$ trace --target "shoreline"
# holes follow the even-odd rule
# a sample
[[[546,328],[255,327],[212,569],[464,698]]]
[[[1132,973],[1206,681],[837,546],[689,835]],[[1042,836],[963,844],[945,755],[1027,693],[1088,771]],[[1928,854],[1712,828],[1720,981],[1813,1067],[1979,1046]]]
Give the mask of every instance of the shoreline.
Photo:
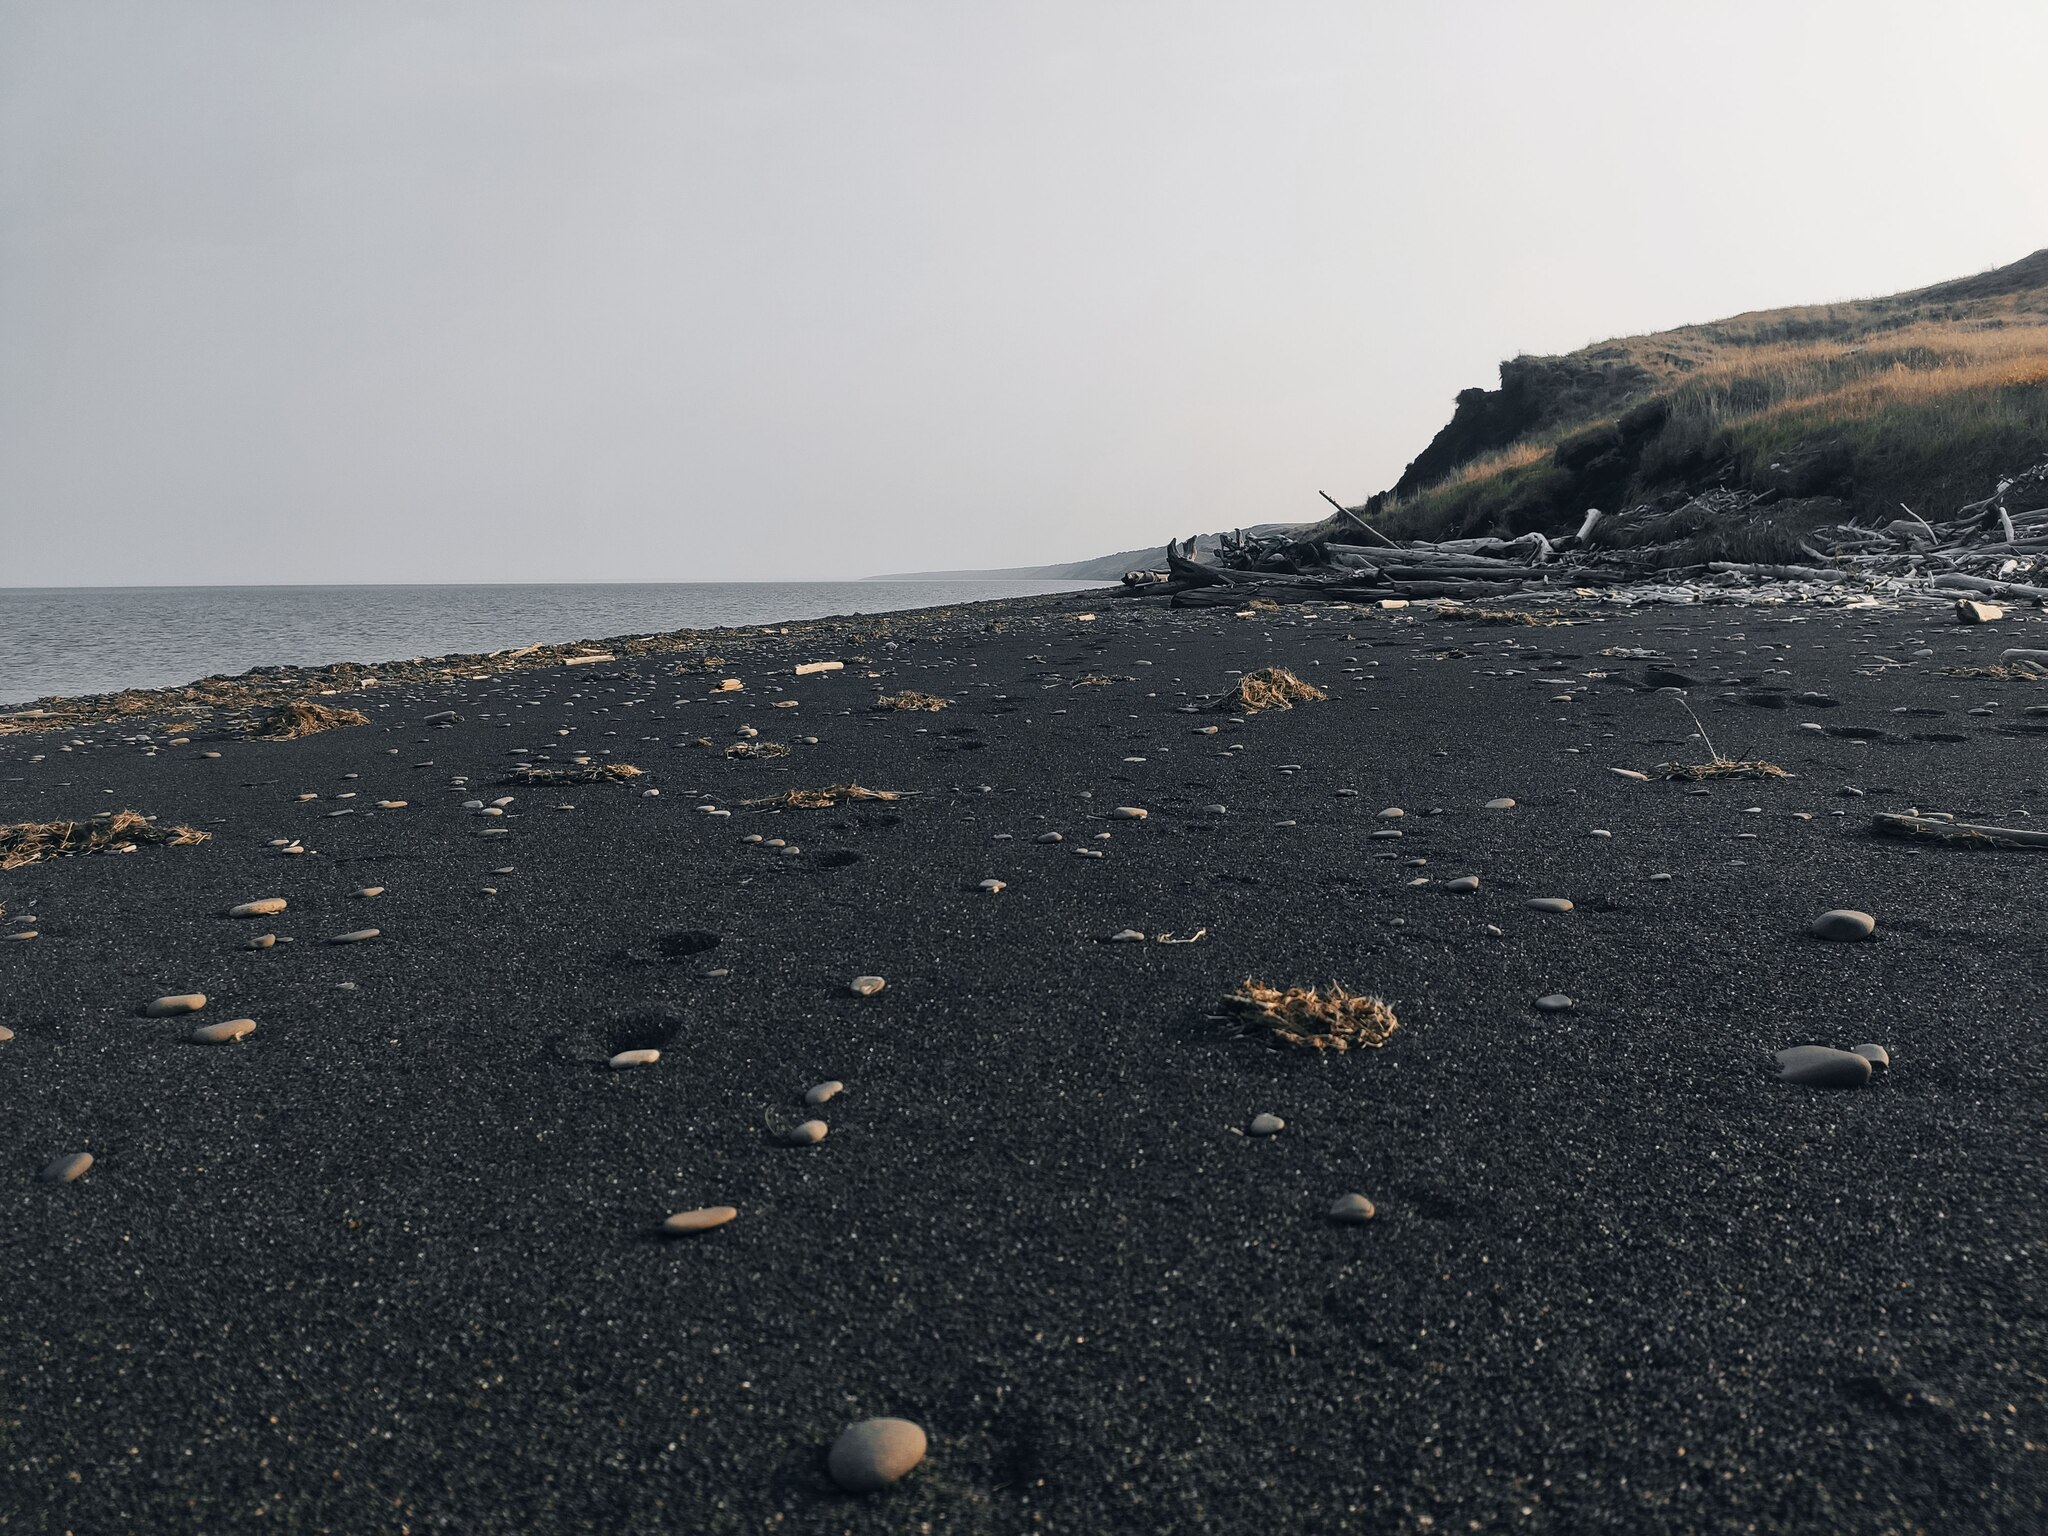
[[[57,698],[80,699],[189,688],[202,671],[216,683],[262,667],[314,673],[341,662],[364,667],[494,656],[535,641],[550,649],[590,643],[595,633],[616,639],[867,616],[1092,588],[1089,583],[1047,579],[946,582],[865,582],[412,584],[197,587],[0,589],[0,687],[11,695],[0,714]],[[150,636],[132,647],[122,638],[132,633]]]
[[[434,656],[368,662],[260,665],[235,674],[214,674],[182,684],[117,689],[85,695],[46,695],[17,703],[0,702],[0,734],[20,728],[60,728],[66,725],[204,708],[272,705],[313,690],[312,696],[323,697],[355,687],[469,679],[480,669],[529,670],[602,649],[624,656],[643,657],[701,648],[708,639],[771,629],[785,635],[815,628],[831,634],[851,626],[913,614],[938,616],[965,607],[991,606],[1078,595],[1071,589],[1059,592],[948,602],[922,607],[644,633],[509,647],[487,652],[452,652]],[[1087,587],[1084,592],[1115,592],[1115,587]]]
[[[275,743],[236,735],[227,704],[180,747],[109,724],[0,736],[0,820],[63,820],[126,808],[212,833],[208,842],[51,859],[0,874],[2,1162],[16,1282],[0,1305],[1,1464],[22,1529],[321,1527],[1244,1532],[1278,1523],[1336,1530],[2007,1532],[2048,1518],[2043,1114],[2036,851],[1927,848],[1868,836],[1872,815],[1917,806],[2012,826],[2048,818],[2040,683],[1959,675],[2041,621],[1965,629],[1930,608],[1579,606],[1540,626],[1410,609],[1179,610],[1087,593],[673,636],[578,667],[450,658],[319,697],[370,722]],[[1327,1053],[1234,1035],[1221,1000],[1246,979],[1377,995],[1399,1019],[1382,1048]],[[823,1458],[848,1421],[909,1417],[930,1435],[926,1462],[883,1495],[839,1494]],[[1883,1042],[1892,1066],[1853,1092],[1780,1081],[1774,1051]],[[1206,707],[1244,672],[1282,665],[1329,697],[1237,717]],[[1658,765],[1705,758],[1667,672],[1719,749],[1791,776],[1667,781]],[[1835,907],[1874,914],[1871,942],[1825,943],[1807,928]],[[790,792],[854,784],[902,798],[808,808]],[[728,1225],[665,1241],[670,1214],[727,1205]],[[235,1045],[189,1044],[193,1024],[254,1019]],[[152,997],[206,995],[188,1019],[141,1017]],[[73,1184],[36,1176],[76,1152],[96,1160]],[[830,1135],[798,1147],[779,1134],[811,1113]],[[1327,1215],[1354,1192],[1378,1213],[1360,1226]],[[530,783],[627,763],[617,782]],[[949,701],[937,711],[876,709],[906,692]],[[259,920],[222,914],[270,895],[289,905]]]

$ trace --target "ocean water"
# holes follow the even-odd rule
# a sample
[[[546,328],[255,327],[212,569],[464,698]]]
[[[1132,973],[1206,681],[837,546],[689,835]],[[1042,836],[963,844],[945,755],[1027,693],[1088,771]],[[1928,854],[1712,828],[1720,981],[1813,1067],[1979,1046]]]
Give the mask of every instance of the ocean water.
[[[77,696],[125,688],[181,685],[209,675],[239,673],[255,665],[320,665],[341,661],[371,662],[698,628],[770,623],[845,614],[875,614],[963,602],[1099,587],[1102,583],[961,579],[920,582],[854,582],[74,588],[0,588],[0,705],[21,704],[49,695]]]

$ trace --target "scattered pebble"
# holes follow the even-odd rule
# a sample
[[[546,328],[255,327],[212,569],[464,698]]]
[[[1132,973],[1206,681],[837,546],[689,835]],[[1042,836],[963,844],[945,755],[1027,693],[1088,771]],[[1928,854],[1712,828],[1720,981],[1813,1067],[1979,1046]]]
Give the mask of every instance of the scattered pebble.
[[[13,1040],[15,1037],[15,1033],[12,1029],[5,1026],[0,1026],[0,1044]]]
[[[333,944],[348,944],[364,942],[376,939],[380,936],[380,930],[373,928],[367,928],[332,936],[326,942]]]
[[[1056,844],[1064,841],[1063,833],[1055,832],[1048,832],[1038,836],[1035,841],[1040,844]]]
[[[288,904],[285,897],[270,897],[249,901],[230,908],[228,914],[231,918],[242,918],[273,915],[285,911]]]
[[[261,950],[273,948],[277,941],[275,934],[264,934],[255,937],[246,942],[242,947],[249,950]]]
[[[1868,1084],[1874,1064],[1864,1056],[1853,1052],[1812,1045],[1801,1045],[1777,1051],[1774,1056],[1780,1067],[1783,1080],[1806,1086],[1825,1088],[1857,1088]]]
[[[805,1092],[804,1101],[807,1107],[821,1107],[844,1092],[844,1083],[837,1080],[828,1080],[814,1085]]]
[[[370,899],[383,895],[385,888],[381,886],[368,886],[355,890],[352,894],[355,898]]]
[[[1485,808],[1491,810],[1508,810],[1516,808],[1517,802],[1512,798],[1502,797],[1487,801]]]
[[[1835,909],[1823,913],[1813,921],[1808,932],[1821,939],[1840,941],[1858,941],[1870,938],[1874,933],[1877,921],[1870,914],[1854,909]]]
[[[1481,888],[1481,879],[1476,875],[1466,875],[1447,881],[1444,888],[1448,891],[1461,894],[1475,892]]]
[[[978,889],[984,892],[992,894],[1000,892],[1006,888],[1006,883],[999,879],[989,878],[979,882]]]
[[[928,1449],[927,1433],[917,1424],[900,1418],[874,1418],[851,1424],[838,1436],[828,1452],[827,1467],[833,1482],[844,1491],[854,1493],[876,1492],[898,1481],[923,1461]]]
[[[1871,1043],[1852,1046],[1852,1053],[1869,1061],[1875,1070],[1888,1070],[1892,1062],[1888,1050],[1884,1045]]]
[[[255,1032],[257,1025],[253,1019],[244,1018],[198,1026],[188,1038],[196,1043],[209,1044],[231,1043],[242,1039]]]
[[[1120,806],[1107,813],[1111,819],[1135,820],[1142,820],[1148,818],[1149,812],[1143,808],[1128,806]]]
[[[1370,1200],[1361,1194],[1352,1193],[1339,1196],[1328,1210],[1328,1219],[1339,1224],[1361,1224],[1371,1221],[1376,1215],[1376,1208]]]
[[[1574,999],[1562,994],[1548,994],[1535,999],[1535,1006],[1538,1010],[1546,1012],[1558,1012],[1571,1011],[1575,1006]]]
[[[60,1157],[43,1168],[39,1177],[46,1182],[69,1183],[83,1176],[93,1165],[95,1160],[92,1154],[87,1152],[79,1152]]]
[[[1377,813],[1381,819],[1400,819],[1405,817],[1405,810],[1400,807],[1388,807]]]
[[[885,979],[879,976],[856,976],[850,983],[850,990],[859,996],[871,996],[882,990],[886,984]]]
[[[795,1146],[814,1145],[824,1140],[828,1132],[828,1128],[825,1122],[815,1119],[809,1119],[797,1125],[787,1132],[783,1138],[787,1144]]]
[[[672,1235],[684,1235],[705,1232],[722,1226],[734,1220],[738,1213],[734,1206],[714,1206],[700,1208],[671,1215],[662,1223],[662,1232]]]
[[[1279,1117],[1268,1113],[1260,1113],[1251,1120],[1247,1128],[1249,1135],[1265,1137],[1277,1134],[1285,1128],[1285,1121]]]
[[[1109,942],[1143,942],[1146,936],[1143,932],[1132,929],[1125,929],[1109,936]]]
[[[614,1069],[622,1069],[653,1066],[660,1060],[661,1053],[659,1049],[649,1048],[623,1050],[611,1056],[607,1065]]]
[[[207,996],[201,993],[165,995],[146,1004],[145,1015],[152,1017],[169,1017],[199,1011],[207,1005]]]
[[[1608,771],[1615,776],[1632,781],[1641,782],[1649,782],[1649,774],[1632,769],[1611,767]]]
[[[1574,902],[1565,898],[1539,898],[1526,899],[1524,904],[1528,909],[1548,913],[1566,913],[1574,910]]]

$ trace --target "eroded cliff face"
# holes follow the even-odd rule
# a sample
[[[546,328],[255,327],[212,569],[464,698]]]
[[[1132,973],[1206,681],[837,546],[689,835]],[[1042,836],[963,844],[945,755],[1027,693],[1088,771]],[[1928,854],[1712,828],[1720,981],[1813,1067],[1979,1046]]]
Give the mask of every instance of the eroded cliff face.
[[[1505,447],[1526,434],[1618,412],[1653,388],[1656,381],[1642,368],[1624,360],[1594,356],[1520,357],[1500,364],[1500,386],[1495,390],[1469,389],[1459,393],[1451,420],[1407,467],[1390,494],[1401,497],[1436,482],[1474,459]]]

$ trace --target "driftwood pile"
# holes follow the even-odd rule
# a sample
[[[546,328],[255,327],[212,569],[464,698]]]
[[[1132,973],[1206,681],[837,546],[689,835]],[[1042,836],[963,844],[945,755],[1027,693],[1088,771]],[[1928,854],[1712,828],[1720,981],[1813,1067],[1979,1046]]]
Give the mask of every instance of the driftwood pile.
[[[1182,607],[1399,599],[1478,599],[1517,594],[1607,594],[1620,601],[1697,601],[1764,583],[1790,594],[1944,601],[1985,597],[2048,603],[2048,461],[1935,524],[1910,511],[1879,526],[1852,522],[1817,529],[1796,546],[1811,563],[1748,563],[1720,560],[1683,564],[1685,539],[1702,527],[1753,524],[1771,497],[1729,490],[1705,491],[1678,508],[1641,506],[1612,515],[1589,509],[1575,533],[1399,542],[1380,534],[1358,511],[1335,503],[1348,536],[1301,541],[1283,535],[1224,534],[1212,560],[1196,561],[1194,540],[1169,542],[1163,570],[1135,571],[1123,578],[1127,591]]]

